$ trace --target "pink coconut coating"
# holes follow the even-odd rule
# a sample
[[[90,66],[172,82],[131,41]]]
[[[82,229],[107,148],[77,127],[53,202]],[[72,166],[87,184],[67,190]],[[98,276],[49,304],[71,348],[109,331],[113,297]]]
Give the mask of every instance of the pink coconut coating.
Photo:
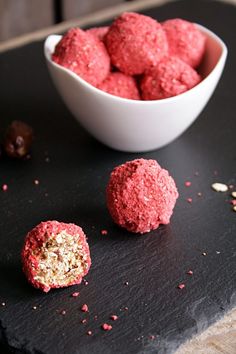
[[[110,71],[110,59],[104,44],[93,35],[78,28],[73,28],[66,33],[57,45],[52,56],[53,61],[69,69],[91,84],[95,86],[101,83],[107,76]]]
[[[195,68],[199,66],[203,57],[205,50],[206,39],[204,35],[200,31],[195,24],[181,19],[172,19],[165,21],[162,25],[167,37],[168,42],[169,46],[169,54],[173,55],[178,57],[191,66]]]
[[[178,95],[190,89],[198,84],[201,80],[200,75],[190,66],[181,60],[176,57],[165,57],[154,67],[151,69],[144,75],[140,85],[142,93],[142,98],[145,100],[157,100],[166,98]]]
[[[140,100],[140,97],[136,81],[133,77],[124,74],[119,72],[113,72],[115,73],[110,73],[106,79],[98,86],[98,88],[104,91],[113,95],[129,99],[138,100]]]
[[[86,32],[91,34],[95,36],[100,40],[103,41],[105,36],[107,33],[109,29],[109,26],[105,26],[101,27],[96,27],[88,29]]]
[[[86,255],[87,259],[86,261],[88,266],[80,276],[74,281],[64,286],[69,286],[81,283],[82,279],[88,272],[91,265],[91,261],[89,247],[87,242],[86,237],[82,229],[78,226],[74,224],[70,223],[66,223],[55,221],[46,221],[39,224],[32,230],[27,234],[22,251],[21,256],[22,256],[23,270],[28,280],[34,287],[42,290],[46,292],[53,288],[59,288],[63,286],[55,283],[51,284],[47,286],[35,279],[35,275],[37,274],[37,270],[39,265],[39,257],[42,252],[42,247],[45,242],[49,241],[63,231],[72,236],[79,235],[79,244],[84,255]]]
[[[178,197],[178,192],[174,180],[169,174],[167,170],[161,168],[159,164],[154,160],[138,159],[124,163],[117,167],[112,171],[109,182],[106,189],[107,205],[109,211],[115,223],[131,232],[138,233],[145,233],[155,229],[161,224],[168,224]]]
[[[122,72],[129,75],[141,74],[151,66],[156,64],[162,57],[168,53],[168,45],[165,33],[163,30],[161,25],[155,20],[147,16],[135,13],[124,13],[116,19],[110,27],[108,32],[104,40],[111,59],[112,64],[118,68]]]

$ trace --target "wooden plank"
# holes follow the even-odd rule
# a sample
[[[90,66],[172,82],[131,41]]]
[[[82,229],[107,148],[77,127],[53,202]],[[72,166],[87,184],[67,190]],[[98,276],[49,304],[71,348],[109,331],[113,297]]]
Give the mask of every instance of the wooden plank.
[[[53,0],[43,0],[39,1],[35,0],[22,0],[18,1],[12,0],[0,0],[0,42],[9,38],[18,36],[24,33],[31,32],[44,27],[52,25],[54,23]]]
[[[17,37],[7,41],[0,43],[0,52],[14,48],[20,46],[25,45],[34,41],[41,40],[51,34],[55,34],[64,32],[72,27],[80,26],[80,27],[97,24],[110,19],[125,11],[137,11],[150,8],[170,2],[176,0],[138,0],[133,2],[122,3],[96,12],[95,13],[80,17],[76,19],[66,21],[56,25],[50,27]]]
[[[14,48],[19,46],[24,45],[33,41],[41,40],[50,34],[55,33],[60,33],[65,31],[69,28],[75,26],[81,26],[92,25],[109,19],[117,15],[123,11],[138,11],[144,9],[150,8],[154,6],[158,6],[171,1],[179,1],[177,0],[137,0],[135,1],[126,3],[122,3],[112,7],[106,8],[100,11],[68,21],[65,21],[57,25],[52,26],[48,27],[52,22],[52,20],[49,24],[45,24],[44,28],[39,30],[35,30],[37,26],[32,29],[33,32],[22,35],[20,35],[20,32],[15,33],[15,38],[9,39],[11,40],[6,40],[1,43],[1,38],[0,41],[0,52]],[[0,15],[3,10],[3,4],[8,2],[14,4],[18,2],[11,0],[0,0]],[[39,8],[39,13],[42,8],[42,3],[50,1],[51,5],[53,0],[43,0],[39,2],[36,0],[32,0],[32,3],[37,1]],[[236,5],[236,0],[217,0],[220,1]],[[4,27],[1,19],[0,24],[0,37]],[[52,17],[52,12],[53,11],[49,10],[49,14],[44,15]],[[7,28],[7,25],[4,26]],[[28,0],[21,0],[26,1]]]
[[[124,0],[88,0],[84,1],[72,0],[63,0],[62,6],[63,14],[63,18],[64,20],[68,20],[74,18],[79,17],[83,15],[90,14],[95,11],[118,4],[124,2]]]
[[[195,337],[180,347],[175,354],[187,354],[191,353],[196,354],[236,354],[236,309],[231,310],[225,317],[211,326],[205,331],[201,334]]]
[[[49,35],[53,33],[61,33],[66,31],[71,27],[93,25],[98,24],[101,22],[108,20],[113,17],[124,11],[137,11],[150,8],[154,6],[162,5],[168,2],[173,1],[179,1],[177,0],[135,0],[137,1],[118,4],[118,5],[101,10],[89,15],[83,16],[76,19],[65,21],[59,24],[29,33],[0,43],[0,53],[7,50],[31,43],[31,42],[41,40]],[[227,3],[231,4],[236,5],[236,0],[217,0]]]

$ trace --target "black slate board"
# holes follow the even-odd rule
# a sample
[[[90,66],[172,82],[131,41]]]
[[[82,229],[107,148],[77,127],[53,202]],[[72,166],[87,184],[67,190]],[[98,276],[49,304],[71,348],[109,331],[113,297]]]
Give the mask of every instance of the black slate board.
[[[184,0],[144,12],[160,20],[176,17],[181,17],[205,25],[223,38],[229,49],[229,56],[223,76],[211,100],[199,118],[185,134],[168,146],[158,151],[142,154],[129,154],[117,152],[107,148],[90,137],[76,122],[62,103],[49,78],[42,53],[43,43],[38,42],[0,55],[0,103],[1,131],[12,119],[23,119],[34,127],[36,136],[31,159],[27,161],[11,161],[6,159],[0,160],[0,185],[7,183],[9,187],[7,192],[0,192],[0,323],[1,353],[64,353],[68,354],[83,353],[95,354],[122,353],[171,353],[187,338],[205,328],[236,304],[236,237],[236,214],[231,210],[229,193],[219,194],[211,191],[211,183],[219,180],[229,184],[236,184],[236,122],[235,118],[236,104],[235,86],[236,41],[235,34],[236,7],[212,1]],[[170,224],[144,236],[133,235],[121,230],[113,224],[106,209],[104,191],[111,170],[116,165],[137,157],[154,158],[174,176],[180,193],[180,197]],[[91,270],[87,278],[88,284],[44,294],[28,285],[21,271],[20,252],[25,234],[41,220],[55,219],[80,224],[88,236],[93,263]],[[108,317],[116,313],[120,318],[113,324],[113,331],[103,332],[99,326],[104,322],[112,323]],[[82,313],[79,306],[88,303],[90,311],[88,315]],[[77,299],[69,295],[78,289],[81,294]],[[182,281],[187,287],[181,291],[176,287]],[[101,229],[107,229],[109,233],[106,237],[100,234]],[[192,186],[188,188],[183,185],[186,180],[192,181]],[[195,272],[192,277],[185,273],[189,268]],[[80,324],[83,318],[88,318],[88,324]],[[194,200],[190,205],[186,200],[189,196]],[[92,330],[93,336],[85,335],[88,330]],[[34,185],[35,178],[41,182],[38,186]],[[63,310],[67,310],[64,316],[59,313]],[[198,191],[202,193],[202,197],[197,196]],[[44,161],[48,155],[50,162]],[[201,252],[208,252],[206,257]]]

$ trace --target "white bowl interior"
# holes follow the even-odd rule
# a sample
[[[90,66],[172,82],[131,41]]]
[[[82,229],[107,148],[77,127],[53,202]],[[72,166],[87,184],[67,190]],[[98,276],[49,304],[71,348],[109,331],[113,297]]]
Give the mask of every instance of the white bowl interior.
[[[227,49],[225,45],[221,39],[208,30],[199,25],[198,26],[201,30],[206,36],[206,51],[204,55],[204,57],[201,64],[198,69],[198,71],[201,75],[205,79],[212,71],[215,67],[219,61],[221,57],[227,54]]]

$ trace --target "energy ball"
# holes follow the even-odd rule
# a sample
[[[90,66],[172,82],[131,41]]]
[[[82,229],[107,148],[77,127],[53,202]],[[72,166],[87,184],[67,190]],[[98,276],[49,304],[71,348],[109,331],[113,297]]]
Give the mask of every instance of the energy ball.
[[[138,89],[137,84],[134,78],[130,76],[117,72],[113,72],[115,73],[110,73],[106,79],[98,86],[98,88],[110,94],[124,98],[136,100],[140,100],[139,90]]]
[[[95,36],[100,40],[103,41],[105,36],[107,33],[109,29],[109,26],[105,26],[101,27],[96,27],[88,29],[86,32],[91,34]]]
[[[155,160],[137,159],[125,163],[115,168],[112,172],[106,190],[107,206],[112,218],[115,223],[133,233],[146,233],[159,227],[160,224],[168,224],[178,197],[178,192],[174,180],[169,174],[167,170],[161,168],[159,164]]]
[[[141,81],[140,88],[141,86],[142,98],[145,100],[157,100],[167,98],[178,95],[192,88],[198,84],[201,80],[200,75],[190,66],[181,60],[176,57],[164,57],[157,65],[146,72]]]
[[[116,19],[110,27],[108,32],[104,40],[113,65],[117,67],[122,72],[128,75],[134,75],[141,74],[151,66],[156,64],[162,57],[168,53],[168,44],[165,33],[160,23],[150,17],[136,13],[124,13]]]
[[[86,81],[95,86],[101,83],[107,76],[110,71],[110,59],[106,49],[102,41],[101,41],[93,35],[78,28],[73,28],[66,33],[57,45],[53,54],[52,59],[54,62],[67,68],[75,73]]]
[[[22,252],[22,256],[23,270],[29,282],[35,287],[47,292],[53,288],[65,287],[81,283],[83,277],[88,273],[91,263],[89,247],[87,243],[85,234],[79,226],[70,223],[68,224],[56,221],[42,222],[27,234]]]
[[[195,24],[181,19],[176,19],[172,19],[165,21],[162,25],[167,37],[168,42],[169,46],[169,54],[173,55],[178,57],[188,64],[194,68],[198,67],[203,57],[205,49],[206,38],[200,31]]]

